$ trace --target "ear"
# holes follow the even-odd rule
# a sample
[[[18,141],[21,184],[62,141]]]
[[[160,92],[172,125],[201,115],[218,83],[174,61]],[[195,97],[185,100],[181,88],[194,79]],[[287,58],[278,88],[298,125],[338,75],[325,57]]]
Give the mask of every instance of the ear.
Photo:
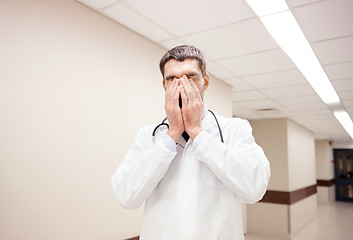
[[[207,72],[206,75],[204,79],[204,90],[206,90],[208,88],[210,80],[209,74]]]

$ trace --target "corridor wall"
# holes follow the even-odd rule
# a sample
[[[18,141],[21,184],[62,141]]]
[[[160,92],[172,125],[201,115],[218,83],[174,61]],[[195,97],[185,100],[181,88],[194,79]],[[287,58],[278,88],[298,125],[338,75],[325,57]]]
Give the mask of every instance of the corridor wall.
[[[159,61],[166,50],[76,1],[68,0],[29,0],[25,1],[13,0],[1,0],[0,5],[0,26],[1,30],[0,59],[0,107],[1,111],[0,124],[0,174],[1,178],[0,185],[1,196],[0,239],[10,239],[14,240],[27,239],[45,240],[80,239],[90,240],[105,239],[125,239],[139,235],[143,208],[132,210],[123,209],[115,199],[111,187],[110,178],[135,137],[138,128],[146,124],[160,122],[164,117],[164,91],[162,87],[162,78],[158,67]],[[232,116],[231,87],[211,76],[210,88],[206,93],[208,107],[223,115]]]

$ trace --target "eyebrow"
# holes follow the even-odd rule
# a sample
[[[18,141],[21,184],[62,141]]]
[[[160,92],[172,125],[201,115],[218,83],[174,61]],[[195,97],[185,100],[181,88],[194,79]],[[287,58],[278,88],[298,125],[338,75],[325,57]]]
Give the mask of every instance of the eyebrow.
[[[171,80],[175,78],[175,76],[167,76],[166,75],[165,80]]]
[[[196,72],[191,72],[185,75],[188,77],[193,76],[197,76],[200,75]]]
[[[186,74],[182,74],[185,75],[189,78],[190,77],[196,76],[200,75],[196,72],[190,72]],[[166,80],[171,80],[175,78],[177,78],[177,77],[173,75],[168,75],[170,76],[166,76],[165,79]]]

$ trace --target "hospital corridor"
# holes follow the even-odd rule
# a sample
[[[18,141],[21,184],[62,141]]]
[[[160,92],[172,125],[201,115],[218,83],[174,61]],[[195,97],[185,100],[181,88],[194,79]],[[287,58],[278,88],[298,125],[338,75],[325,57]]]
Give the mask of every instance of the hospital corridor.
[[[303,240],[353,240],[353,0],[116,0],[0,0],[0,240]]]

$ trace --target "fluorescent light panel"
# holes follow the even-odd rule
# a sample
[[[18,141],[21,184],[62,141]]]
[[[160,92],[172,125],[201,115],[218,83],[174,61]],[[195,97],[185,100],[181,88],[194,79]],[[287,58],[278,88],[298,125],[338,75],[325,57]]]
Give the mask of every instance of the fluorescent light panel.
[[[334,114],[337,119],[344,128],[346,131],[351,137],[353,140],[353,123],[348,113],[344,111],[340,111],[338,112],[334,112]]]
[[[323,101],[327,104],[335,104],[340,102],[340,99],[327,76],[308,42],[284,0],[272,0],[268,1],[258,0],[246,0],[249,5],[259,17],[269,32],[282,49],[288,55]]]
[[[260,17],[284,11],[289,10],[289,9],[285,1],[281,0],[246,0],[246,1],[256,14],[256,15]]]

